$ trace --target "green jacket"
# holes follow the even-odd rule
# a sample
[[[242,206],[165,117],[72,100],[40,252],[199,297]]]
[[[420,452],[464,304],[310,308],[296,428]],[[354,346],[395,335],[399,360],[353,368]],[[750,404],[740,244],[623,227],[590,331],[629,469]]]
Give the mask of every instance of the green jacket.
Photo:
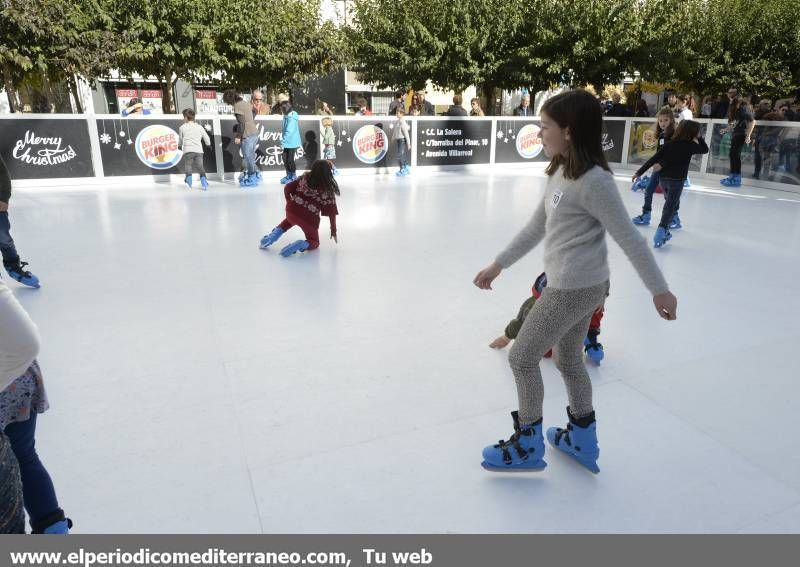
[[[334,145],[336,141],[335,134],[332,127],[329,126],[324,128],[322,138],[323,145]]]
[[[504,333],[507,338],[511,339],[515,339],[528,314],[533,307],[537,299],[537,298],[531,295],[521,306],[519,312],[516,318],[511,320],[507,326]]]

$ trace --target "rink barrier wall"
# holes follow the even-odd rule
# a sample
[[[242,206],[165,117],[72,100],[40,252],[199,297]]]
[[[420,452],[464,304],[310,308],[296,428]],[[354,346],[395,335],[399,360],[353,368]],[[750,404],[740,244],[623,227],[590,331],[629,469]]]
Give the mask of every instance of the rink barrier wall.
[[[140,116],[129,118],[113,115],[12,114],[0,116],[0,154],[18,186],[86,185],[102,183],[108,178],[134,180],[144,176],[164,183],[183,173],[182,156],[177,145],[177,131],[183,120],[181,115]],[[501,117],[407,117],[412,141],[410,165],[426,169],[449,169],[534,166],[543,169],[548,161],[541,147],[539,118]],[[388,116],[333,116],[337,167],[344,171],[372,173],[392,172],[397,166],[397,149],[393,136],[396,120]],[[758,122],[753,136],[759,138],[762,167],[761,180],[752,177],[757,159],[753,144],[743,149],[743,184],[800,193],[800,122]],[[656,118],[604,118],[603,148],[613,169],[634,170],[656,152],[656,140],[651,130]],[[234,117],[198,114],[196,121],[206,128],[213,144],[205,149],[204,165],[211,179],[232,179],[242,168],[241,147],[235,144]],[[718,179],[728,174],[729,135],[720,131],[728,126],[725,120],[698,119],[711,152],[693,159],[689,176]],[[281,116],[257,117],[259,128],[258,166],[268,175],[282,176]],[[300,116],[302,146],[295,157],[300,171],[322,155],[320,116]]]

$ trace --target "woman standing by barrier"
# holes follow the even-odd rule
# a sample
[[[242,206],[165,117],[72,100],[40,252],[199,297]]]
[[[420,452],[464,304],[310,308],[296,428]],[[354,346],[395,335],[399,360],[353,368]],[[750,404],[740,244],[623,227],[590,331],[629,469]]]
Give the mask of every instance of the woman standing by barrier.
[[[731,131],[731,142],[729,154],[730,162],[730,175],[719,182],[724,186],[731,187],[740,187],[742,178],[741,171],[741,156],[744,145],[750,145],[751,137],[755,124],[752,108],[749,103],[737,94],[731,101],[728,113],[728,128],[722,130],[723,135],[726,131]]]

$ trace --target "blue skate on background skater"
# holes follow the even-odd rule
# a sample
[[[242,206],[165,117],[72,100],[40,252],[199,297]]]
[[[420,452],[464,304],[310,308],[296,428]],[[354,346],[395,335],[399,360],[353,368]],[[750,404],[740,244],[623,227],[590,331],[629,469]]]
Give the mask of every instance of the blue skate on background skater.
[[[597,341],[597,336],[599,335],[599,331],[594,330],[590,330],[587,336],[584,340],[584,349],[587,356],[591,360],[596,364],[599,365],[604,358],[604,352],[603,345]]]
[[[572,458],[595,474],[600,472],[597,462],[599,455],[599,448],[596,433],[595,412],[577,420],[572,414],[569,407],[567,407],[569,421],[565,429],[553,427],[547,429],[547,440],[556,449]]]
[[[644,191],[647,187],[650,180],[650,176],[644,176],[637,179],[631,186],[631,190],[635,192],[640,191]]]
[[[26,286],[34,288],[40,288],[40,282],[38,278],[25,268],[29,264],[26,262],[18,262],[14,265],[6,265],[5,268],[11,278],[20,283]]]
[[[542,433],[542,423],[541,419],[530,427],[522,429],[519,422],[518,411],[511,413],[513,419],[514,433],[508,441],[500,440],[497,444],[484,448],[482,467],[487,470],[498,472],[527,472],[543,470],[547,465],[543,458],[545,448]]]

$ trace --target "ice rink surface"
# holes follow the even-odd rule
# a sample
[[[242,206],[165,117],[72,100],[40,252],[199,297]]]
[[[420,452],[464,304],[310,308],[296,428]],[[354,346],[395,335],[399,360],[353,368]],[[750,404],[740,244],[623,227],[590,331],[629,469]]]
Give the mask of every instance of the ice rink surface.
[[[242,190],[232,183],[212,182],[210,192],[190,191],[179,183],[125,182],[113,187],[15,189],[11,211],[12,231],[21,254],[44,284],[37,291],[10,284],[42,330],[41,359],[52,410],[39,419],[38,446],[76,533],[357,532],[373,533],[462,532],[800,532],[800,372],[800,195],[746,187],[729,191],[699,179],[684,195],[681,210],[684,227],[656,257],[679,301],[677,322],[659,320],[649,294],[616,244],[610,244],[611,288],[600,338],[607,356],[601,367],[591,367],[601,451],[601,475],[594,476],[550,450],[545,472],[502,476],[481,469],[481,447],[509,437],[517,393],[505,353],[489,350],[488,343],[503,331],[543,268],[541,247],[500,276],[491,293],[475,289],[471,280],[527,221],[544,189],[542,172],[497,168],[490,171],[420,173],[398,180],[392,175],[341,175],[339,245],[330,240],[324,218],[320,250],[286,259],[258,248],[259,239],[283,218],[283,189],[273,178],[257,189]],[[563,425],[566,393],[552,361],[545,360],[545,425]],[[619,188],[631,214],[638,214],[642,197],[629,191],[629,174],[619,173]],[[296,227],[276,247],[302,236]],[[642,231],[650,244],[657,222]]]

